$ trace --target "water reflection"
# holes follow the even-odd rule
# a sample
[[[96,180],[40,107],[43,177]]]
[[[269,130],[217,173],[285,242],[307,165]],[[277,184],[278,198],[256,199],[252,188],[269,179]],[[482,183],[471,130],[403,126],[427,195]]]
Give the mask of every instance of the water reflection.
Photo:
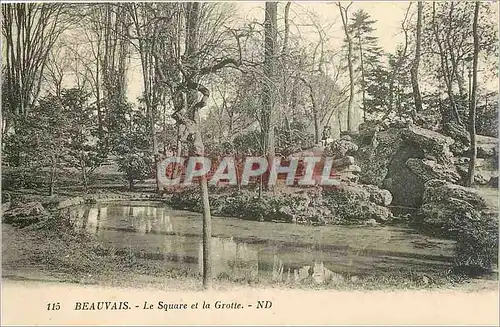
[[[234,219],[214,220],[214,234],[217,235],[217,226],[224,235],[234,235],[234,237],[213,237],[211,241],[212,249],[212,268],[213,276],[219,278],[229,278],[235,280],[267,280],[292,283],[307,281],[319,283],[341,280],[343,273],[354,274],[372,271],[375,267],[380,270],[392,269],[403,264],[408,265],[417,259],[393,258],[386,256],[361,255],[357,253],[315,245],[302,245],[299,240],[293,240],[294,245],[276,244],[271,241],[250,242],[237,237],[242,230],[250,228],[249,222]],[[202,257],[201,220],[199,215],[174,210],[159,205],[153,206],[126,204],[99,204],[101,205],[79,207],[70,210],[69,215],[76,230],[92,234],[109,247],[125,254],[132,254],[147,260],[161,260],[167,266],[172,267],[187,268],[202,273]],[[276,228],[276,225],[265,225],[269,228]]]

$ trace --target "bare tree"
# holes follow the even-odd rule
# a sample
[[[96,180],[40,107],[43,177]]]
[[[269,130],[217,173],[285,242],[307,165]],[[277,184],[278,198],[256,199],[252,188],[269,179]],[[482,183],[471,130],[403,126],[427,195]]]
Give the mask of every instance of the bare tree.
[[[3,100],[4,112],[9,114],[3,115],[5,120],[4,131],[8,131],[11,126],[16,130],[18,122],[24,119],[37,100],[40,93],[45,68],[51,50],[59,37],[69,26],[70,21],[65,14],[65,9],[69,5],[54,3],[10,3],[2,5],[2,33],[4,38],[5,56],[3,70],[4,77]]]
[[[158,4],[154,10],[146,4],[131,4],[132,14],[136,17],[133,21],[136,25],[136,36],[143,63],[143,69],[148,75],[143,79],[149,78],[145,90],[156,90],[160,93],[167,92],[172,98],[174,110],[172,116],[179,126],[185,128],[180,140],[187,143],[189,156],[202,157],[206,154],[202,138],[199,111],[205,107],[210,96],[210,90],[204,85],[203,77],[209,75],[227,67],[238,67],[241,63],[241,57],[237,61],[233,56],[240,46],[233,49],[227,40],[236,34],[224,27],[229,14],[223,10],[221,4],[213,4],[194,2],[182,3]],[[202,176],[199,181],[203,210],[203,286],[210,289],[212,280],[211,263],[211,217],[206,176]],[[141,27],[149,26],[154,29],[146,33]],[[151,61],[145,55],[150,56],[155,61]],[[235,43],[239,44],[237,34]],[[154,72],[148,71],[152,67]]]

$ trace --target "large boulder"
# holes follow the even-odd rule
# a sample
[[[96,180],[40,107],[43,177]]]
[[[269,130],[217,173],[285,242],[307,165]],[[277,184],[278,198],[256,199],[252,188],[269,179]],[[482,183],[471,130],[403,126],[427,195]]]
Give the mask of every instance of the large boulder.
[[[448,122],[443,125],[442,131],[444,135],[449,136],[454,140],[454,143],[450,145],[451,152],[455,155],[462,155],[466,153],[470,148],[470,134],[463,125],[460,125],[454,122]]]
[[[494,264],[498,264],[498,201],[492,201],[491,197],[497,198],[497,192],[486,192],[482,189],[475,189],[463,187],[449,182],[438,180],[430,180],[425,185],[424,202],[419,211],[418,217],[425,228],[443,237],[450,238],[456,240],[455,255],[455,264],[462,269],[466,269],[471,273],[490,270]]]
[[[411,126],[401,130],[401,135],[407,143],[414,146],[424,153],[425,158],[434,160],[441,164],[447,165],[445,164],[451,165],[452,154],[449,148],[455,141],[451,138],[436,132],[416,126]]]
[[[418,176],[424,183],[430,180],[435,179],[439,179],[453,182],[457,182],[460,180],[460,176],[456,170],[455,165],[446,165],[440,164],[434,160],[415,158],[411,158],[407,160],[406,164],[410,170]]]
[[[329,148],[326,149],[326,154],[333,157],[334,159],[338,159],[346,157],[347,155],[351,155],[355,154],[358,150],[358,146],[354,143],[351,141],[350,137],[344,136],[344,137],[337,140],[336,140],[330,144]]]
[[[423,204],[420,209],[420,213],[423,219],[423,223],[434,229],[447,229],[455,220],[462,221],[479,220],[481,219],[481,215],[480,211],[476,210],[473,205],[472,205],[466,201],[454,198],[450,198],[446,201],[440,202],[431,202]]]
[[[392,218],[391,211],[380,203],[387,203],[388,199],[382,199],[384,193],[380,190],[377,196],[374,194],[378,191],[375,186],[371,188],[364,185],[342,184],[334,188],[323,190],[323,203],[331,210],[332,214],[336,216],[336,220],[340,220],[348,222],[361,222],[373,219],[379,222],[384,222]]]
[[[374,185],[360,185],[361,187],[369,193],[369,200],[374,203],[381,206],[388,206],[391,204],[393,197],[389,190],[382,189]]]
[[[465,187],[441,180],[431,180],[426,183],[423,198],[424,203],[438,203],[442,204],[447,202],[451,199],[455,199],[466,202],[473,206],[473,208],[480,210],[486,209],[487,207],[486,201],[479,195],[477,190]]]
[[[389,172],[388,166],[399,149],[403,141],[397,129],[388,129],[390,130],[380,131],[376,130],[371,134],[363,135],[358,139],[359,143],[359,148],[355,155],[356,161],[363,171],[360,174],[360,180],[367,184],[372,184],[381,187]]]
[[[34,202],[21,203],[21,202],[11,205],[9,209],[3,214],[3,222],[11,224],[17,226],[24,227],[36,223],[49,217],[49,213],[48,212],[39,201],[32,201]]]
[[[370,129],[370,134],[365,133],[359,140],[360,146],[355,156],[356,161],[361,168],[360,181],[366,184],[373,184],[383,189],[389,190],[393,197],[392,203],[398,206],[420,208],[424,189],[424,185],[427,181],[437,178],[456,183],[460,178],[452,159],[452,154],[449,147],[454,142],[451,138],[436,132],[415,126],[410,125],[403,128],[391,128],[381,131],[374,129]]]

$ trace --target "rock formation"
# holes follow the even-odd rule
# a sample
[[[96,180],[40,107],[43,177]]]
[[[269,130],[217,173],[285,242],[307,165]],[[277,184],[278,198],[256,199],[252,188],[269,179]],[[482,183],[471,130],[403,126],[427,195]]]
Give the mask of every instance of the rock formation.
[[[390,191],[394,198],[393,204],[400,206],[417,208],[421,206],[425,183],[433,179],[437,179],[458,184],[463,177],[457,167],[450,146],[455,143],[452,138],[430,130],[411,125],[403,128],[390,128],[381,131],[370,128],[361,129],[362,133],[358,139],[360,147],[355,157],[361,168],[360,181],[369,184],[373,184]]]

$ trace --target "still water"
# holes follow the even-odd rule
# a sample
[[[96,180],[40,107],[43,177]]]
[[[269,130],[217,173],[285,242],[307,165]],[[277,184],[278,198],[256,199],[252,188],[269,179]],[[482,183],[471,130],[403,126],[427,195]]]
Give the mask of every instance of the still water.
[[[308,279],[319,283],[351,275],[362,275],[396,269],[417,272],[427,272],[445,269],[449,264],[452,253],[452,244],[446,241],[427,238],[404,229],[391,227],[310,226],[251,221],[232,218],[213,217],[212,226],[213,275],[220,278],[225,276],[234,279],[296,282]],[[202,272],[202,244],[201,233],[202,219],[201,214],[178,210],[156,203],[131,202],[102,204],[72,208],[70,213],[75,229],[92,234],[106,246],[120,253],[132,253],[148,260],[158,260],[167,266]]]

